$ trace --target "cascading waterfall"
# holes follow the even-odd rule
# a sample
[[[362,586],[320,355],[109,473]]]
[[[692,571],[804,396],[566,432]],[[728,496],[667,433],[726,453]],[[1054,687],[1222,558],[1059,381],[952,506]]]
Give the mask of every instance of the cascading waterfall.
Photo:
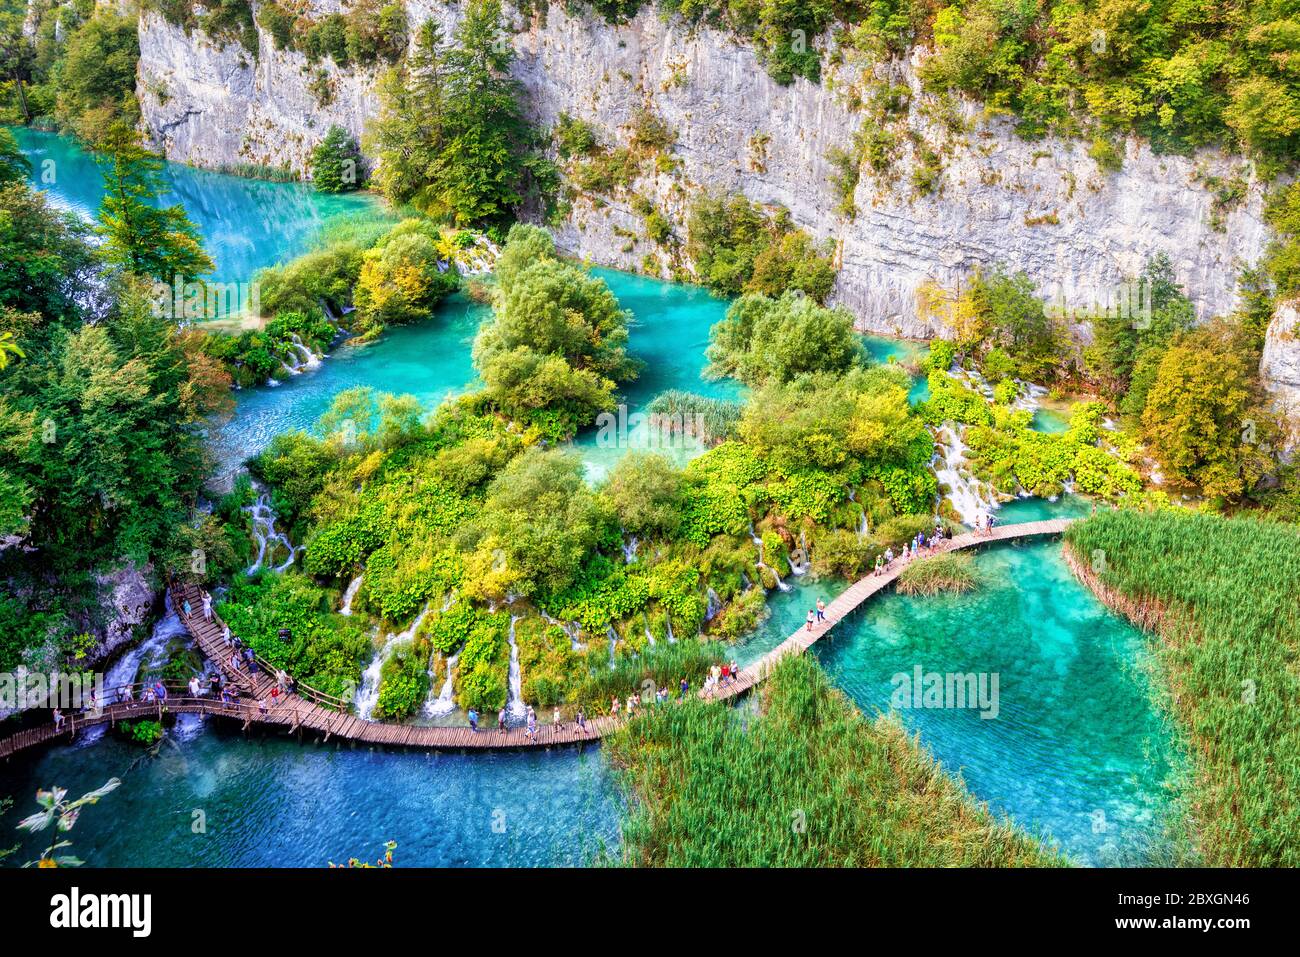
[[[508,633],[508,641],[510,649],[510,655],[508,679],[508,698],[506,708],[507,717],[512,722],[524,719],[528,713],[522,697],[522,684],[517,645],[515,636],[516,622],[523,616],[511,615]]]
[[[453,712],[456,707],[454,696],[454,670],[460,654],[456,654],[445,659],[447,673],[440,690],[436,696],[429,699],[424,705],[423,714],[427,717],[435,718],[444,716]]]
[[[581,650],[585,648],[585,644],[581,642],[579,637],[581,633],[580,625],[576,622],[564,623],[550,615],[545,610],[539,609],[540,615],[546,622],[559,628],[569,637],[572,650]]]
[[[860,510],[860,521],[858,531],[859,540],[865,539],[870,534],[869,521],[865,510]]]
[[[963,524],[973,526],[980,515],[997,509],[999,505],[997,498],[988,486],[971,475],[966,467],[965,446],[954,427],[945,422],[935,433],[937,448],[932,460],[932,466],[939,484],[948,488],[948,498]]]
[[[751,537],[758,549],[758,556],[757,567],[761,569],[767,569],[772,575],[775,580],[777,588],[782,591],[790,591],[790,586],[783,582],[778,572],[773,568],[765,563],[765,556],[764,545],[761,537],[757,535],[751,522],[750,531]]]
[[[429,611],[430,607],[427,602],[407,629],[399,633],[391,634],[363,673],[362,682],[356,694],[354,702],[358,716],[365,720],[372,720],[373,710],[378,701],[382,669],[384,664],[399,644],[412,641],[417,630]]]
[[[626,564],[630,564],[636,560],[638,544],[638,540],[635,536],[631,536],[629,540],[622,545],[623,556]]]
[[[609,643],[609,666],[612,671],[615,667],[615,652],[617,643],[619,640],[619,635],[611,623],[607,627],[607,635]]]
[[[339,613],[345,616],[350,616],[352,613],[352,607],[354,599],[359,590],[363,580],[363,575],[359,574],[353,579],[349,583],[343,594]]]
[[[243,511],[250,515],[253,523],[252,534],[258,547],[257,556],[245,573],[250,576],[262,568],[268,557],[268,548],[272,546],[282,547],[287,553],[287,557],[282,564],[274,567],[277,572],[283,571],[293,564],[296,556],[296,550],[286,535],[275,528],[276,515],[270,503],[269,493],[261,492],[253,505],[243,507]]]
[[[656,643],[652,630],[651,630],[647,612],[643,610],[643,619],[645,636],[649,645],[655,645]]]
[[[667,641],[671,644],[676,644],[676,639],[673,633],[671,622],[671,616],[665,611],[665,624]]]

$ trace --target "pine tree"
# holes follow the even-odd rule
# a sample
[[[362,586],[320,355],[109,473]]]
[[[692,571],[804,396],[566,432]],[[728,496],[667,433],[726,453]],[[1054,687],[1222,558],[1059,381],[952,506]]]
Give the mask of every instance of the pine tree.
[[[212,270],[214,265],[203,249],[197,230],[180,204],[160,208],[157,202],[165,187],[162,178],[163,160],[142,146],[135,131],[124,124],[115,124],[104,137],[98,159],[103,173],[106,193],[99,213],[100,233],[106,238],[100,252],[110,265],[132,275],[171,283],[177,277],[190,280]]]
[[[319,192],[338,193],[358,189],[365,178],[360,151],[355,140],[348,132],[338,125],[331,125],[326,135],[312,152],[312,182]]]

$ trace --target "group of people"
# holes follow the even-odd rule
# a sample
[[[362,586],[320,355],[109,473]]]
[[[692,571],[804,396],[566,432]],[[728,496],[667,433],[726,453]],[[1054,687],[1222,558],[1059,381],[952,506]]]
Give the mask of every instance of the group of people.
[[[896,558],[903,564],[923,555],[932,555],[944,547],[943,542],[951,536],[937,519],[934,530],[928,537],[924,532],[917,533],[912,540],[903,544],[897,557],[894,552],[892,546],[877,556],[873,571],[873,575],[879,575],[892,566]]]
[[[975,532],[986,537],[991,536],[996,522],[995,516],[990,513],[981,513],[977,515],[975,523]]]

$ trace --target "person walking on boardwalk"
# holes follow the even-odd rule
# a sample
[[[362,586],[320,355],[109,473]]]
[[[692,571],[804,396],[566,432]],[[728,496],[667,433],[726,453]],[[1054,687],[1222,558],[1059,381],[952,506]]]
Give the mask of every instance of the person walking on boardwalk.
[[[874,570],[874,575],[878,576],[880,575],[885,562],[884,555],[882,554],[878,554],[875,561]]]
[[[617,696],[612,696],[610,710],[609,712],[610,716],[617,717],[620,709],[620,702]]]
[[[61,709],[55,708],[52,714],[56,734],[61,732],[65,719]]]
[[[263,697],[258,699],[258,707],[260,716],[264,718],[268,715],[268,707],[266,699]]]
[[[586,729],[586,723],[585,714],[581,708],[579,708],[576,714],[575,720],[579,731],[585,733]]]
[[[816,604],[816,613],[818,622],[825,621],[825,611],[826,605],[822,597],[818,597]]]
[[[556,732],[561,731],[563,726],[562,724],[560,708],[556,706],[553,711],[553,727]]]
[[[228,624],[223,623],[223,641],[227,649],[233,647],[233,638],[232,633]]]
[[[498,713],[498,734],[505,734],[507,729],[506,724],[506,711],[503,706]]]
[[[807,613],[806,624],[806,631],[812,632],[815,619],[815,612],[813,609],[809,609]]]
[[[472,732],[477,733],[478,729],[478,722],[479,716],[477,711],[472,708],[468,712],[468,718],[470,726]]]
[[[527,709],[526,722],[526,735],[529,740],[533,739],[537,732],[537,721],[535,712],[531,706]]]
[[[730,681],[733,683],[737,681],[739,673],[737,662],[733,659],[730,664]]]
[[[200,686],[198,677],[195,675],[190,678],[189,687],[191,697],[196,698],[200,698]]]
[[[202,591],[202,609],[205,620],[212,621],[212,598],[206,591]]]

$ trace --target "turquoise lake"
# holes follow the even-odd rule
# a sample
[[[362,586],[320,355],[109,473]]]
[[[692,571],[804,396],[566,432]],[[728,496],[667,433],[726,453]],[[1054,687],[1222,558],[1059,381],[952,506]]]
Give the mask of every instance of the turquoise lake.
[[[322,865],[354,855],[373,860],[386,840],[398,841],[397,864],[544,865],[589,863],[603,849],[617,848],[622,799],[599,750],[477,756],[400,753],[241,736],[193,722],[180,725],[158,758],[140,761],[140,750],[112,739],[25,756],[0,771],[0,794],[14,795],[17,806],[0,820],[0,845],[29,807],[36,786],[88,790],[117,773],[125,784],[101,805],[87,810],[74,835],[79,853],[94,865]],[[995,721],[962,710],[911,710],[903,717],[947,768],[961,773],[975,795],[1024,826],[1052,835],[1081,864],[1133,863],[1158,839],[1164,780],[1176,762],[1169,736],[1146,698],[1142,636],[1102,608],[1064,568],[1058,542],[988,549],[976,558],[986,586],[969,595],[914,600],[887,594],[862,609],[816,651],[836,681],[868,714],[889,705],[890,677],[921,665],[926,671],[998,673],[1002,707]],[[310,427],[340,390],[359,385],[416,396],[428,407],[475,384],[468,346],[489,309],[456,295],[420,325],[392,329],[365,347],[341,343],[318,369],[237,394],[235,415],[211,431],[219,475],[227,476],[282,431]],[[312,247],[333,220],[375,211],[369,197],[323,197],[298,184],[263,183],[170,165],[167,180],[204,235],[220,279],[239,280]],[[728,306],[702,289],[596,269],[634,317],[629,346],[647,367],[621,397],[632,414],[663,389],[681,388],[728,400],[743,397],[737,383],[702,379],[708,331]],[[92,215],[100,199],[98,172],[86,155],[61,137],[17,131],[36,167],[36,181],[68,208]],[[741,661],[753,660],[796,628],[818,593],[830,598],[840,585],[792,580],[792,590],[771,595],[772,617],[735,651]],[[1088,503],[1066,495],[1057,501],[1017,499],[998,512],[1002,523],[1087,513]],[[624,450],[600,447],[593,429],[574,442],[597,478]],[[879,360],[915,361],[924,345],[867,337],[867,349]],[[43,159],[54,160],[55,182],[40,183]],[[205,812],[206,834],[191,831],[195,811]],[[924,396],[923,378],[913,388],[913,399]],[[699,451],[686,443],[680,457]]]

